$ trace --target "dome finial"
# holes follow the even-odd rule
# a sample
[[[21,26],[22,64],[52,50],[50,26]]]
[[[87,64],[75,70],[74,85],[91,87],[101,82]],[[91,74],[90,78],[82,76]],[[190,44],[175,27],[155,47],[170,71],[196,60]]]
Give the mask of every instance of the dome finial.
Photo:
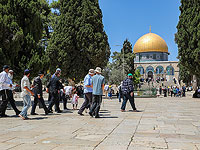
[[[150,24],[149,32],[151,33],[151,26]]]

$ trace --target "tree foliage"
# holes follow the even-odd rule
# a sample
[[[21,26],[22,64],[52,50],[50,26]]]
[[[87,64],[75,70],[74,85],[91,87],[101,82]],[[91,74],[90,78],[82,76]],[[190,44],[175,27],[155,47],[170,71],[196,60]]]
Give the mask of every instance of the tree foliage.
[[[54,71],[58,67],[62,67],[62,74],[68,77],[78,79],[82,79],[87,73],[90,68],[94,68],[98,66],[104,68],[108,61],[110,54],[110,50],[107,36],[103,28],[102,19],[102,14],[101,10],[99,6],[98,0],[61,0],[56,4],[55,2],[54,5],[55,7],[59,8],[60,15],[56,19],[56,23],[53,29],[54,31],[49,44],[47,48],[47,56],[50,60],[49,64],[50,70]]]
[[[50,13],[50,9],[46,0],[1,0],[0,3],[0,42],[1,40],[0,47],[0,58],[1,56],[0,63],[1,65],[6,64],[10,65],[12,69],[14,69],[16,73],[20,76],[23,74],[23,70],[26,68],[32,69],[36,74],[38,70],[42,68],[43,64],[43,56],[45,52],[44,50],[45,48],[41,46],[41,40],[43,36],[43,31],[48,28],[45,24],[46,20],[46,16]]]
[[[180,9],[181,13],[179,17],[179,21],[177,27],[177,32],[175,35],[175,40],[178,46],[178,56],[180,63],[180,68],[182,73],[181,76],[186,79],[188,74],[193,75],[200,76],[200,1],[198,0],[181,0],[181,4]],[[185,72],[189,71],[189,73]],[[187,75],[184,77],[182,76]]]
[[[104,74],[109,74],[109,82],[112,84],[119,84],[126,78],[128,73],[132,73],[133,74],[135,73],[134,66],[134,62],[135,54],[133,52],[132,48],[132,44],[126,39],[123,44],[123,49],[122,47],[121,52],[114,52],[112,56],[111,56],[113,60],[112,59],[112,63],[109,63],[106,68],[106,73]]]
[[[188,70],[187,68],[180,64],[177,66],[179,66],[179,70],[180,70],[179,74],[180,80],[181,80],[188,85],[190,85],[192,76]]]

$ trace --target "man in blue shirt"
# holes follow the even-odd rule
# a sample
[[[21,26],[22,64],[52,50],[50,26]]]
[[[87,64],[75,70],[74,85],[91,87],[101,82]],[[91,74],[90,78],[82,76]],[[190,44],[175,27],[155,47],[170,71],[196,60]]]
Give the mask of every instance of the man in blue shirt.
[[[92,115],[92,118],[94,114],[95,116],[95,118],[99,118],[99,113],[100,107],[102,100],[103,91],[105,83],[105,79],[104,78],[101,74],[101,69],[102,68],[98,67],[95,69],[96,75],[95,74],[92,78],[93,94],[93,99],[92,106],[89,113],[91,117]]]
[[[89,104],[89,108],[91,106],[92,102],[92,91],[93,93],[92,84],[92,76],[94,76],[94,69],[90,69],[88,74],[85,76],[84,81],[84,96],[85,100],[78,112],[79,115],[84,115],[82,114],[84,110],[84,109],[88,107]]]

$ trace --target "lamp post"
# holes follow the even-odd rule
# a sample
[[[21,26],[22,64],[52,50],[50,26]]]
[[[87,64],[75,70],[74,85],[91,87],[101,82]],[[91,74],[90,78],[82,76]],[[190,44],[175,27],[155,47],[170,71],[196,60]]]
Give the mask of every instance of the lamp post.
[[[124,71],[125,73],[124,64],[125,64],[124,61],[124,49],[122,45],[113,45],[116,46],[122,47],[123,53],[123,78],[124,76]]]

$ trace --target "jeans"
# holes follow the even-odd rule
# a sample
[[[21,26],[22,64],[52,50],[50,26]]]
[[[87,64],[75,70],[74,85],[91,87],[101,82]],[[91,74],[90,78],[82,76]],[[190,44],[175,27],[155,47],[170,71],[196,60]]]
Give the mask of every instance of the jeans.
[[[90,113],[95,115],[95,117],[99,117],[99,113],[100,107],[102,100],[102,95],[93,95],[92,107],[91,108]]]
[[[123,97],[122,93],[119,93],[119,102],[121,102],[121,98],[123,98]]]
[[[31,99],[30,95],[26,95],[24,96],[23,97],[23,101],[24,105],[22,110],[20,114],[22,116],[26,118],[27,116],[27,112],[31,105]]]
[[[123,102],[121,108],[121,110],[125,110],[127,101],[129,100],[130,103],[133,110],[137,110],[136,109],[134,101],[134,97],[133,97],[129,94],[124,94],[123,98]]]

